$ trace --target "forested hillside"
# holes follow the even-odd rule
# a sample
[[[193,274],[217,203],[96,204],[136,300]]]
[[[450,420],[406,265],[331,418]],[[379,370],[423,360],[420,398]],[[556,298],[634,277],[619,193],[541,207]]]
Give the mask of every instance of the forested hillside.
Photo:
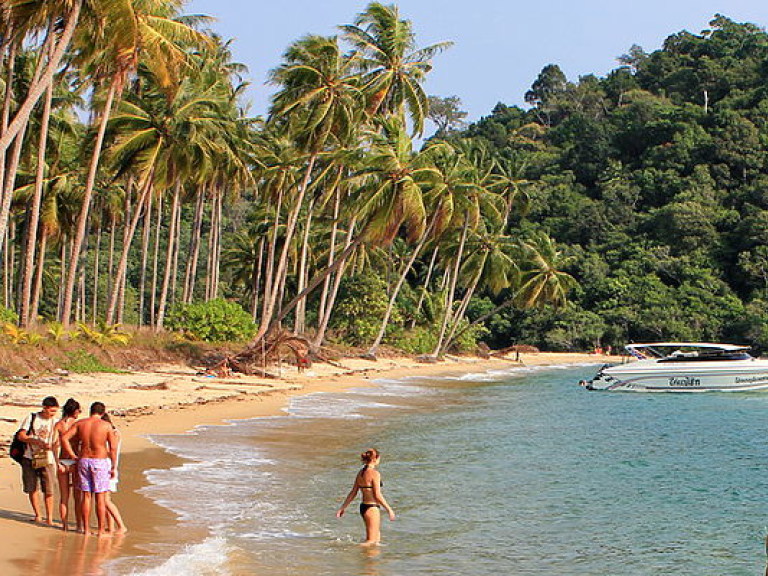
[[[518,340],[553,348],[580,348],[633,341],[669,339],[746,342],[768,347],[768,33],[754,24],[740,24],[718,14],[703,33],[679,32],[668,37],[661,48],[648,54],[636,45],[619,59],[620,66],[601,79],[591,74],[570,82],[555,63],[543,69],[525,96],[530,110],[498,104],[491,114],[453,137],[478,139],[514,169],[519,188],[528,194],[530,209],[521,227],[543,229],[568,248],[568,271],[580,281],[566,310],[507,311],[488,323],[495,344]],[[490,302],[475,302],[469,314],[476,316],[489,307]]]
[[[69,328],[97,340],[119,339],[128,325],[213,341],[253,339],[257,343],[287,332],[300,334],[315,351],[327,342],[364,347],[373,357],[382,343],[439,357],[452,350],[473,349],[477,338],[497,347],[521,342],[553,350],[583,349],[635,340],[719,340],[768,345],[768,36],[761,28],[716,16],[707,32],[674,34],[653,54],[633,46],[609,75],[568,80],[556,64],[546,65],[525,96],[526,108],[498,104],[489,116],[467,127],[457,97],[428,97],[422,84],[451,40],[421,47],[411,22],[395,6],[372,2],[332,36],[306,35],[290,44],[267,78],[274,91],[267,117],[251,117],[243,97],[246,69],[232,59],[231,45],[208,30],[208,17],[185,15],[183,0],[72,0],[41,3],[8,0],[0,4],[0,228],[3,331],[14,345],[76,336]],[[428,118],[439,130],[421,144]]]

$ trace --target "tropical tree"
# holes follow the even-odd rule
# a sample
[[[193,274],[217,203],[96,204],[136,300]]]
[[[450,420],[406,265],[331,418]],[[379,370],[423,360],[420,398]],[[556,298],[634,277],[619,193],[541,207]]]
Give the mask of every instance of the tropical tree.
[[[409,20],[401,19],[396,5],[386,5],[372,1],[357,18],[353,25],[341,26],[345,38],[355,49],[355,63],[362,74],[362,85],[367,101],[368,114],[400,114],[406,111],[416,134],[421,134],[428,111],[428,98],[421,85],[432,66],[431,61],[434,56],[451,46],[452,42],[442,42],[421,49],[417,48],[412,24]]]

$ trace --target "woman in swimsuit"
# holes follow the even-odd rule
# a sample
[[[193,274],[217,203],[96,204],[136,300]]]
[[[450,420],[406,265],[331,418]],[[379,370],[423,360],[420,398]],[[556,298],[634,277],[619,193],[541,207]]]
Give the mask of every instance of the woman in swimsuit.
[[[381,510],[382,506],[387,512],[391,521],[395,519],[395,513],[385,499],[381,491],[382,486],[381,475],[376,469],[380,462],[380,453],[375,449],[370,449],[360,455],[364,465],[357,474],[353,486],[344,502],[335,515],[339,518],[344,514],[346,509],[360,491],[363,497],[360,505],[360,513],[364,521],[366,529],[366,539],[362,545],[376,545],[380,542]]]
[[[58,460],[57,473],[60,492],[60,501],[59,508],[63,531],[68,531],[68,507],[71,491],[74,495],[75,509],[75,514],[78,532],[83,529],[80,508],[80,492],[75,484],[77,475],[76,470],[76,461],[69,458],[61,449],[59,440],[71,427],[77,420],[81,412],[81,408],[77,400],[69,398],[62,409],[62,417],[55,427],[57,448],[60,452]]]

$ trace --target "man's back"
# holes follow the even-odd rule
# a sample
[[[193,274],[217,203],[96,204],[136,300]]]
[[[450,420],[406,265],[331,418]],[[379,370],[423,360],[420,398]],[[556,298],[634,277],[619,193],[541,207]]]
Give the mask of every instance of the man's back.
[[[78,430],[77,435],[80,442],[80,458],[108,458],[110,449],[109,443],[111,438],[112,425],[104,421],[98,416],[92,416],[77,423]]]

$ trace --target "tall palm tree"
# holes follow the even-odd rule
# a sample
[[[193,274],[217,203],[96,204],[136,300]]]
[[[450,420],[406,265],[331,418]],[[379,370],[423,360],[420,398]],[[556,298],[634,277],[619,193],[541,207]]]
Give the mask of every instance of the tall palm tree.
[[[107,86],[104,102],[100,109],[98,129],[90,161],[83,202],[74,237],[62,309],[61,323],[67,325],[70,320],[72,297],[81,247],[84,240],[90,207],[105,134],[115,99],[119,97],[129,74],[137,69],[140,56],[160,86],[167,94],[171,94],[177,89],[180,73],[188,64],[188,56],[185,49],[195,44],[208,44],[208,38],[180,20],[178,12],[183,4],[183,0],[142,0],[126,5],[126,0],[119,0],[117,13],[122,17],[116,19],[110,18],[114,13],[104,14],[104,24],[96,30],[105,32],[94,41],[93,35],[85,34],[81,51],[84,62],[98,81],[103,81]]]
[[[341,26],[344,37],[355,49],[355,61],[363,74],[363,88],[367,96],[367,108],[369,113],[399,114],[406,108],[416,134],[422,134],[428,108],[428,98],[421,85],[426,75],[432,68],[431,59],[440,52],[451,46],[452,42],[442,42],[420,49],[416,48],[416,41],[411,22],[400,18],[397,6],[371,2],[352,25]]]
[[[271,81],[281,87],[273,98],[269,122],[283,127],[307,155],[305,172],[296,194],[286,223],[285,238],[269,293],[265,293],[265,305],[256,339],[262,338],[270,327],[288,262],[289,251],[296,225],[317,159],[331,140],[344,141],[352,129],[361,109],[357,78],[351,73],[352,63],[343,53],[335,37],[307,36],[290,46],[284,56],[285,62],[271,73]]]

